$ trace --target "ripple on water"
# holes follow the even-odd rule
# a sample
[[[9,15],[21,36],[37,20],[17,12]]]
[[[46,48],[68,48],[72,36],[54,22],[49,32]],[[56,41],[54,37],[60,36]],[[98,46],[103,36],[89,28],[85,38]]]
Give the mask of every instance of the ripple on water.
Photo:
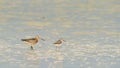
[[[25,66],[32,67],[39,67],[41,59],[42,60],[46,60],[46,62],[50,62],[50,59],[54,61],[54,63],[50,63],[50,66],[51,67],[53,66],[51,66],[52,64],[61,63],[65,63],[63,62],[68,61],[72,63],[79,62],[81,67],[83,66],[80,64],[86,65],[92,67],[90,66],[96,65],[96,67],[103,66],[103,67],[104,68],[104,66],[109,65],[107,66],[112,65],[117,65],[120,61],[120,46],[118,45],[119,46],[113,45],[104,45],[90,44],[86,44],[72,43],[72,44],[68,42],[66,43],[68,44],[64,44],[57,52],[54,47],[55,46],[49,46],[45,49],[37,49],[36,47],[36,50],[31,50],[27,49],[27,46],[25,47],[18,45],[13,45],[2,43],[0,43],[0,54],[1,58],[0,56],[1,63],[6,62],[10,63],[11,64],[19,64],[21,68],[22,67],[27,67]]]

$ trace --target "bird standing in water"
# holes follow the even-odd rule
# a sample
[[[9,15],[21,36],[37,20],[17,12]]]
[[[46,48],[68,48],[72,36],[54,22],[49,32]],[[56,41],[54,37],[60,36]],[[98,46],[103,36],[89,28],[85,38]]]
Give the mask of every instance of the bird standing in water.
[[[57,51],[58,47],[60,47],[63,41],[66,41],[62,39],[60,39],[53,43],[54,45],[55,47],[56,45],[56,49]]]
[[[22,39],[20,40],[23,41],[31,46],[32,51],[33,50],[33,46],[38,43],[38,42],[40,38],[37,34],[34,38]],[[44,39],[41,38],[41,40],[45,41],[44,40]]]

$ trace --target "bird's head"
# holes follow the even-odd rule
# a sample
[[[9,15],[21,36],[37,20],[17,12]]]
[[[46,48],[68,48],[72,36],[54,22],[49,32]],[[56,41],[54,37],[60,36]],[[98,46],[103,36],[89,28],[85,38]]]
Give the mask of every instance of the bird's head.
[[[45,41],[46,40],[42,38],[38,36],[40,35],[36,35],[35,38],[38,39]]]
[[[60,38],[61,41],[66,42],[63,38]]]
[[[36,35],[35,38],[38,39],[40,38],[39,35]]]

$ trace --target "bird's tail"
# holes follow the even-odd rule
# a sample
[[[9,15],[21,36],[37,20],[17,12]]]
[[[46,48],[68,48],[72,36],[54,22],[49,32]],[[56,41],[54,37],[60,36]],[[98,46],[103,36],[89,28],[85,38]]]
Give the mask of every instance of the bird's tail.
[[[21,41],[26,41],[26,39],[21,39]]]

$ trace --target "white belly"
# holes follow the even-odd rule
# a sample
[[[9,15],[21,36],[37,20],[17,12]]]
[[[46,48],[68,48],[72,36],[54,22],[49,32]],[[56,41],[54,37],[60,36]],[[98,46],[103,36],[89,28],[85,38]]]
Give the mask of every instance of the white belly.
[[[56,44],[53,46],[58,46],[58,47],[62,45],[60,44]]]

